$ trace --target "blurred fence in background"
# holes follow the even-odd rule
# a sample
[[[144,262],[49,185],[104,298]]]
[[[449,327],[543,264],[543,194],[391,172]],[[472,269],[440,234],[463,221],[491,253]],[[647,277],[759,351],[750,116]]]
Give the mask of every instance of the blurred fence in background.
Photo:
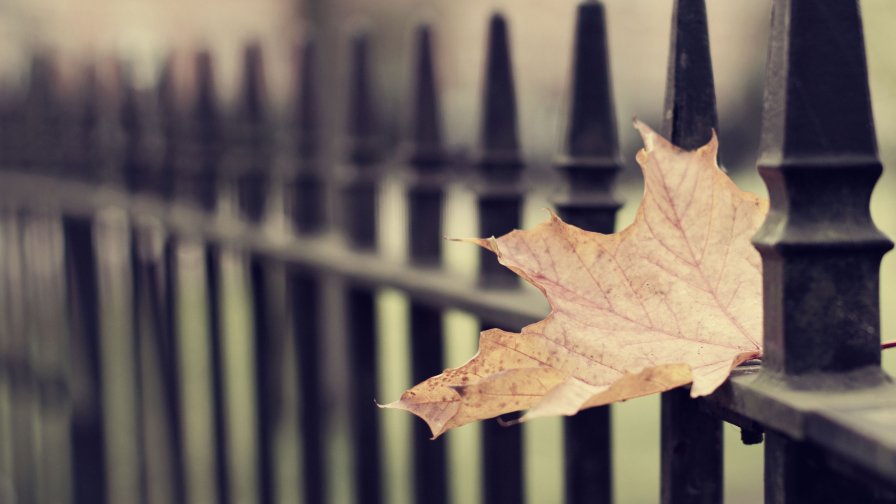
[[[677,0],[672,11],[671,47],[665,42],[671,5],[656,13],[656,2],[582,5],[509,7],[525,28],[511,32],[507,17],[494,14],[488,23],[483,66],[471,27],[484,26],[491,6],[430,5],[434,27],[410,28],[400,13],[414,2],[309,2],[300,8],[281,2],[264,2],[255,10],[226,6],[230,20],[218,27],[196,3],[192,14],[148,8],[143,35],[122,39],[88,11],[69,14],[9,2],[0,13],[8,26],[40,28],[27,53],[4,54],[8,73],[0,81],[0,307],[0,501],[17,503],[260,502],[650,502],[748,502],[758,500],[757,451],[723,443],[723,420],[742,428],[745,442],[766,441],[766,494],[768,502],[893,502],[896,477],[892,384],[880,369],[877,261],[887,245],[863,211],[880,167],[871,118],[862,26],[855,1],[778,0],[724,12],[724,19],[765,17],[774,2],[776,24],[754,47],[741,45],[757,34],[744,27],[733,42],[708,25],[715,44],[748,59],[716,58],[714,76],[703,0]],[[681,390],[665,394],[658,409],[596,408],[570,419],[506,428],[487,421],[431,441],[423,422],[375,408],[410,385],[470,357],[479,326],[517,329],[546,315],[547,305],[487,255],[443,249],[442,236],[498,235],[539,218],[550,201],[566,220],[590,230],[612,232],[620,205],[613,187],[634,135],[617,129],[617,111],[635,109],[683,148],[701,145],[720,121],[727,164],[749,187],[758,138],[760,74],[766,35],[773,40],[762,161],[779,212],[794,223],[763,239],[767,288],[781,288],[787,297],[766,299],[768,364],[745,369],[708,400],[692,401]],[[81,51],[66,47],[65,19],[83,24]],[[637,49],[613,50],[624,38],[655,54],[641,63]],[[624,174],[621,194],[636,200],[639,181]],[[166,50],[194,45],[193,31],[207,35],[204,51]],[[834,291],[804,282],[815,274],[828,280]],[[821,347],[810,362],[792,349]],[[858,197],[838,200],[838,186]],[[644,432],[661,421],[662,436]],[[828,264],[854,265],[832,274]]]

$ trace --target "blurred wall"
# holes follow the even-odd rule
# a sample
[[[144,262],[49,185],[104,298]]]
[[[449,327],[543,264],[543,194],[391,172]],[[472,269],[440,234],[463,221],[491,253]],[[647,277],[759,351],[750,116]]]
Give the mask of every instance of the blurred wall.
[[[137,78],[149,84],[162,60],[173,50],[183,59],[202,47],[214,51],[222,97],[229,99],[233,94],[243,45],[255,40],[262,44],[271,63],[288,59],[293,41],[297,39],[299,30],[299,8],[295,0],[4,0],[0,3],[0,83],[15,83],[24,76],[30,53],[35,50],[47,51],[57,60],[64,82],[70,86],[79,73],[79,66],[90,60],[104,61],[118,59],[127,61],[133,66]],[[285,65],[268,63],[268,79],[274,98],[285,94],[292,76]]]

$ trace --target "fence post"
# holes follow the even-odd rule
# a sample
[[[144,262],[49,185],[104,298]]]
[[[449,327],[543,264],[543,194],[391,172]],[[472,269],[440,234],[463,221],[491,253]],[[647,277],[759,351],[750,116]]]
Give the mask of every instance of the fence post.
[[[771,212],[753,240],[763,260],[764,298],[764,365],[757,386],[812,391],[852,389],[856,395],[887,380],[880,367],[879,297],[879,266],[882,255],[891,248],[891,242],[874,226],[869,213],[869,198],[882,169],[878,158],[869,93],[861,17],[857,1],[817,2],[810,0],[774,0],[761,139],[760,172],[768,187],[771,198]],[[766,502],[785,504],[800,502],[876,502],[869,487],[848,479],[831,469],[819,449],[770,431],[766,443]]]
[[[413,113],[410,151],[408,161],[412,171],[408,189],[408,230],[409,256],[412,263],[419,266],[436,267],[441,264],[442,222],[444,195],[444,173],[446,161],[442,143],[441,114],[433,59],[432,32],[429,26],[420,26],[416,32],[416,65],[413,77]],[[412,442],[414,449],[414,489],[415,503],[439,504],[447,501],[446,447],[444,438],[429,440],[431,434],[425,422],[415,418]],[[418,383],[441,372],[443,368],[443,323],[441,310],[412,301],[410,305],[410,321],[412,372],[413,383]]]
[[[600,1],[585,1],[578,4],[568,124],[562,152],[554,164],[568,185],[564,193],[555,199],[555,205],[562,219],[571,224],[587,230],[603,233],[612,233],[620,203],[613,195],[613,181],[621,167],[619,156],[615,111],[613,102],[604,7]],[[610,503],[612,499],[612,483],[610,407],[606,406],[580,412],[564,420],[565,492],[567,504],[586,503]]]
[[[714,83],[709,43],[706,10],[704,0],[676,0],[673,11],[663,122],[663,134],[675,145],[683,149],[694,150],[706,144],[718,128]],[[661,502],[665,504],[706,504],[723,502],[723,470],[722,421],[700,410],[699,403],[691,398],[688,389],[680,388],[661,394]]]
[[[522,195],[519,178],[523,167],[518,140],[516,100],[507,23],[502,14],[493,14],[489,26],[482,115],[480,154],[476,164],[480,177],[478,195],[479,236],[500,236],[520,226]],[[502,427],[495,421],[487,421],[482,424],[484,502],[523,502],[523,489],[522,430],[520,426]],[[516,274],[499,264],[492,253],[484,250],[480,253],[479,274],[479,286],[491,289],[511,289],[520,287]],[[492,321],[482,320],[480,324],[482,330],[499,326]]]
[[[348,321],[347,326],[349,345],[351,420],[356,496],[361,504],[377,504],[382,500],[382,479],[379,413],[374,402],[377,383],[375,293],[370,287],[349,284],[346,288]],[[381,156],[370,72],[370,43],[368,33],[362,32],[354,35],[351,41],[351,61],[348,152],[351,165],[343,191],[343,226],[350,246],[359,251],[374,252],[377,247],[377,165]]]

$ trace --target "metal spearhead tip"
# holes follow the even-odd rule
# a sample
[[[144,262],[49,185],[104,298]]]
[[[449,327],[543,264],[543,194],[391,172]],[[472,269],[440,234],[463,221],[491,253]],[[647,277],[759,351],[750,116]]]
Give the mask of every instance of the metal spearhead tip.
[[[198,135],[203,143],[211,143],[216,141],[218,137],[218,121],[219,115],[213,63],[211,54],[207,51],[203,51],[197,54],[195,64],[195,92],[194,119]]]
[[[156,84],[156,96],[159,114],[167,130],[174,127],[178,120],[179,116],[179,98],[175,78],[175,57],[172,53],[165,60],[159,72]],[[169,130],[163,133],[169,133]]]
[[[775,0],[773,11],[761,140],[762,164],[774,164],[788,159],[801,158],[818,159],[829,156],[843,156],[873,164],[877,163],[877,150],[871,105],[860,7],[857,2],[814,2],[802,0]]]
[[[246,46],[244,54],[244,69],[242,95],[242,119],[249,123],[258,124],[265,121],[265,87],[262,50],[260,44],[256,42]]]
[[[119,121],[123,131],[128,137],[136,137],[140,135],[141,131],[141,123],[139,97],[129,65],[125,63],[120,63],[118,69],[119,101]]]
[[[582,158],[595,159],[605,159],[610,163],[615,163],[618,156],[618,141],[611,83],[604,8],[600,2],[590,0],[581,3],[578,8],[574,48],[571,96],[563,156],[572,159]]]
[[[369,54],[370,50],[370,35],[365,31],[360,31],[351,38],[351,72],[350,83],[351,89],[349,115],[349,128],[350,160],[356,164],[371,164],[377,161],[378,157],[377,121],[372,98],[372,84],[370,78]]]
[[[100,85],[98,73],[95,63],[91,62],[84,67],[80,93],[80,114],[78,118],[81,128],[87,131],[91,131],[96,128],[99,122],[100,114]]]
[[[298,96],[295,113],[298,132],[299,154],[307,159],[313,157],[317,154],[318,146],[319,116],[317,106],[316,71],[316,44],[312,38],[308,38],[303,43],[300,50],[300,64],[296,66],[300,72],[296,81],[299,85]]]
[[[46,53],[38,52],[33,55],[30,64],[30,71],[27,92],[27,100],[32,107],[48,107],[56,99],[54,86],[56,81],[56,70],[52,57]]]
[[[489,27],[481,137],[482,163],[491,164],[520,164],[519,145],[517,127],[516,97],[509,44],[508,28],[504,16],[496,13],[491,18]]]
[[[705,0],[676,0],[674,4],[663,123],[663,135],[679,147],[691,150],[699,148],[707,143],[718,128],[714,82],[709,42]]]
[[[412,124],[412,141],[410,163],[416,165],[437,165],[443,162],[443,153],[440,106],[434,67],[431,29],[427,24],[417,28],[416,39],[417,56],[414,87],[414,106]]]

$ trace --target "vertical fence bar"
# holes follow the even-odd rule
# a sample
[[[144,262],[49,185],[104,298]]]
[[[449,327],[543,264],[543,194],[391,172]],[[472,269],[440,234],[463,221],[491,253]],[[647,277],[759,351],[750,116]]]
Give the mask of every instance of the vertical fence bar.
[[[178,259],[178,240],[167,230],[161,228],[156,236],[160,242],[158,249],[150,247],[153,260],[144,275],[148,287],[149,313],[157,322],[157,334],[148,351],[154,352],[156,356],[159,392],[164,412],[159,421],[163,439],[167,444],[169,452],[159,457],[160,465],[156,470],[170,476],[170,491],[167,497],[173,504],[187,503],[186,484],[187,472],[185,460],[182,403],[182,373],[180,368],[181,356],[177,326],[177,311],[179,274]],[[175,84],[174,58],[171,54],[161,68],[155,90],[155,111],[157,120],[154,131],[158,153],[155,175],[151,187],[156,196],[165,201],[173,199],[178,156],[181,150],[182,118]],[[165,494],[153,499],[153,477],[150,473],[150,502],[164,501]]]
[[[753,240],[763,260],[764,298],[764,355],[761,379],[772,386],[820,391],[848,386],[857,393],[887,381],[880,367],[879,267],[881,256],[893,246],[875,226],[869,212],[869,198],[882,169],[878,156],[870,101],[861,16],[858,1],[816,2],[809,0],[774,0],[762,128],[759,169],[771,196],[770,214]],[[801,502],[875,502],[869,487],[848,479],[832,470],[815,448],[770,431],[766,443],[766,503],[781,504]]]
[[[567,184],[566,192],[554,202],[562,219],[571,224],[595,232],[612,233],[620,203],[613,195],[613,182],[621,166],[612,92],[604,6],[600,1],[584,1],[578,6],[568,124],[563,151],[554,166],[560,171]],[[588,409],[565,419],[565,494],[567,504],[612,502],[612,483],[610,406]]]
[[[381,441],[379,415],[375,403],[377,376],[377,357],[375,303],[375,292],[368,287],[349,284],[346,293],[347,327],[349,344],[351,424],[356,494],[359,503],[376,504],[382,501]],[[350,246],[357,250],[374,252],[377,247],[377,172],[380,153],[370,73],[370,41],[368,33],[360,32],[351,39],[351,62],[349,124],[349,171],[343,191],[343,224]]]
[[[152,253],[148,250],[151,230],[144,229],[139,215],[132,215],[128,246],[131,280],[131,293],[133,323],[126,338],[130,339],[133,356],[134,403],[135,409],[134,443],[137,458],[142,462],[136,474],[140,502],[148,502],[147,474],[151,469],[147,463],[151,457],[147,456],[151,447],[145,435],[147,428],[153,422],[147,416],[145,389],[150,372],[144,359],[144,343],[153,338],[155,321],[143,313],[149,301],[146,291],[148,279],[143,277],[146,256]],[[142,190],[143,159],[140,153],[143,136],[143,125],[139,110],[137,92],[132,81],[129,67],[121,65],[118,69],[119,100],[118,123],[122,145],[120,165],[124,186],[132,193]],[[104,361],[111,360],[108,355],[103,355]],[[104,387],[109,380],[104,376]],[[105,268],[101,264],[100,272]]]
[[[195,56],[195,95],[193,100],[187,163],[181,164],[175,192],[188,202],[195,203],[211,218],[217,210],[220,159],[223,143],[213,61],[210,52],[202,51]],[[221,250],[215,242],[205,242],[204,246],[205,290],[208,312],[209,360],[211,367],[214,466],[215,493],[219,502],[231,503],[230,480],[228,473],[228,464],[231,448],[228,438],[227,401],[224,383],[225,364],[222,324],[221,295]]]
[[[289,296],[292,301],[294,327],[296,342],[300,405],[300,431],[302,439],[302,464],[305,502],[314,503],[323,502],[326,491],[324,432],[322,418],[323,406],[321,370],[319,364],[321,357],[320,343],[323,338],[320,319],[322,310],[321,298],[322,292],[320,281],[314,273],[304,270],[294,270],[291,275]],[[293,189],[287,197],[292,198],[290,216],[294,230],[300,236],[307,236],[324,230],[324,186],[321,173],[317,98],[316,48],[313,40],[307,39],[302,48],[298,80],[300,87],[296,102],[295,116],[298,138],[297,145],[298,167]]]
[[[15,295],[13,287],[8,279],[9,257],[8,245],[10,241],[8,237],[9,221],[13,212],[11,208],[3,208],[0,212],[0,239],[4,245],[0,250],[0,273],[7,279],[0,287],[0,335],[0,498],[10,501],[15,500],[14,487],[14,463],[12,456],[13,433],[12,428],[12,371],[11,352],[12,340],[10,320],[12,311],[10,305],[11,296]],[[2,133],[9,133],[8,129]]]
[[[275,431],[276,405],[279,396],[277,356],[279,352],[270,309],[273,302],[270,276],[274,264],[264,257],[250,252],[249,263],[249,274],[253,312],[253,324],[255,388],[256,446],[258,461],[258,499],[263,504],[273,503],[275,497],[273,440]],[[239,139],[243,149],[237,161],[243,165],[236,179],[238,206],[243,217],[256,224],[261,223],[264,218],[267,207],[269,172],[271,168],[270,150],[272,139],[267,117],[265,82],[261,48],[258,44],[250,44],[245,51]]]
[[[34,478],[37,461],[34,452],[36,441],[33,418],[34,406],[32,393],[34,385],[29,364],[29,339],[26,333],[28,325],[25,294],[26,288],[24,272],[25,259],[23,255],[22,234],[22,212],[13,212],[4,224],[5,260],[6,278],[13,295],[7,298],[7,361],[9,374],[10,412],[11,430],[13,434],[11,441],[12,469],[12,485],[15,498],[21,502],[33,502],[36,497],[36,482]]]
[[[176,281],[173,240],[169,241],[158,220],[136,215],[133,221],[134,231],[132,247],[134,275],[135,337],[140,369],[141,415],[146,500],[150,503],[178,503],[184,501],[184,469],[180,429],[180,402],[178,357],[173,320],[174,314],[172,282]]]
[[[718,126],[706,11],[704,0],[678,0],[674,3],[664,111],[663,133],[674,145],[693,151],[707,143]],[[661,502],[665,504],[706,504],[723,502],[723,470],[722,421],[701,411],[698,402],[691,398],[688,390],[680,388],[661,394]]]
[[[59,217],[52,213],[39,211],[26,227],[24,256],[28,264],[28,300],[32,329],[29,336],[32,340],[32,369],[37,389],[36,399],[40,417],[38,438],[38,485],[36,489],[36,503],[72,503],[71,451],[70,446],[70,413],[66,371],[70,355],[65,336],[68,328],[65,318],[65,301],[62,238]]]
[[[413,84],[414,92],[411,151],[408,160],[413,177],[408,186],[409,223],[407,228],[411,263],[422,266],[439,266],[441,262],[442,220],[444,193],[444,170],[446,163],[441,134],[441,116],[433,58],[432,35],[430,26],[421,26],[416,32],[416,65]],[[431,434],[425,422],[414,418],[413,439],[414,500],[418,503],[437,504],[447,502],[446,450],[445,439],[429,440]],[[441,372],[443,365],[442,339],[443,335],[442,314],[440,310],[417,303],[412,299],[410,305],[410,321],[412,372],[413,383],[418,383]]]
[[[80,504],[106,503],[106,461],[103,434],[103,413],[104,403],[100,388],[101,382],[99,367],[99,314],[95,259],[90,221],[75,217],[65,217],[64,226],[70,331],[72,354],[71,373],[73,418],[72,423],[72,462],[74,469],[74,481],[75,503]]]
[[[276,318],[272,312],[276,304],[272,283],[272,274],[277,271],[275,264],[262,257],[253,255],[249,261],[253,318],[253,327],[255,363],[255,420],[258,464],[258,499],[261,504],[273,504],[275,497],[274,433],[276,428],[277,404],[279,398],[279,362],[280,348],[278,336],[283,328],[276,326]]]
[[[516,102],[507,23],[502,14],[493,14],[489,24],[480,151],[477,167],[481,180],[478,195],[479,236],[500,236],[520,226],[522,197],[519,178],[523,167],[518,140]],[[520,426],[503,427],[493,420],[482,424],[483,452],[483,486],[484,502],[523,502],[523,491],[522,431]],[[512,289],[520,287],[518,279],[510,270],[500,265],[492,254],[483,250],[480,255],[479,280],[480,287],[492,289]],[[480,323],[483,331],[500,325],[483,319]]]
[[[14,466],[11,450],[13,437],[12,426],[12,402],[11,398],[12,372],[10,359],[11,337],[9,324],[10,314],[9,299],[16,293],[8,281],[0,285],[0,340],[0,498],[12,501],[14,497],[13,474]],[[8,171],[13,169],[14,159],[13,149],[16,144],[14,140],[18,129],[16,118],[19,106],[18,89],[4,87],[0,91],[0,171]],[[8,222],[14,209],[5,205],[0,210],[0,238],[3,244],[7,244]],[[0,269],[5,277],[7,268],[7,250],[5,246],[0,248]]]
[[[68,346],[71,350],[69,377],[71,405],[71,457],[74,499],[75,504],[103,504],[107,502],[107,458],[105,453],[104,424],[105,401],[101,389],[100,358],[100,314],[98,298],[96,255],[93,244],[91,219],[67,214],[62,221],[64,242],[68,331]],[[104,152],[105,140],[100,133],[107,118],[103,114],[102,85],[95,66],[91,65],[86,68],[82,85],[75,137],[80,138],[71,175],[79,180],[96,183],[105,180]]]

